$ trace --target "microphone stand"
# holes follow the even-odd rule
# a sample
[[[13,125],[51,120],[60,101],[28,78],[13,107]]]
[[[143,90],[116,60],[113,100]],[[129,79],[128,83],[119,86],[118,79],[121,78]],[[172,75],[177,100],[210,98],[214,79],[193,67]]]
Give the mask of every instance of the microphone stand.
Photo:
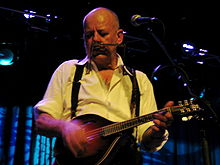
[[[206,100],[202,99],[195,94],[194,93],[191,87],[190,82],[186,73],[183,69],[174,62],[166,48],[159,38],[154,34],[151,28],[147,28],[147,31],[152,37],[163,51],[166,56],[177,74],[181,77],[182,81],[187,84],[186,86],[187,90],[191,96],[202,102],[211,113],[212,114],[212,118],[219,128],[220,128],[220,125],[219,120],[217,115],[211,106]],[[205,128],[205,118],[203,117],[199,118],[198,119],[202,122],[202,126],[200,129],[200,133],[201,143],[203,158],[204,165],[211,165],[210,155],[208,142],[207,137],[207,132]]]

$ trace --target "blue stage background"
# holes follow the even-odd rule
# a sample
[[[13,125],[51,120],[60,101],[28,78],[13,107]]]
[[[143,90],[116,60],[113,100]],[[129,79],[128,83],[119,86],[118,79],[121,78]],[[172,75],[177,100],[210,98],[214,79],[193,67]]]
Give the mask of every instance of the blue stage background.
[[[0,164],[5,165],[13,165],[17,164],[22,165],[50,165],[54,161],[53,148],[56,138],[48,138],[35,134],[33,130],[33,115],[32,106],[22,107],[15,106],[10,108],[6,107],[0,107]],[[198,121],[191,121],[184,123],[175,121],[173,126],[169,130],[170,134],[170,138],[163,148],[159,152],[149,153],[142,150],[144,161],[144,165],[199,165],[204,164],[204,162],[200,137],[200,127]],[[219,130],[213,131],[214,128],[207,127],[207,131],[208,133],[207,137],[209,146],[210,153],[211,165],[220,165],[220,144],[219,140],[220,136]]]

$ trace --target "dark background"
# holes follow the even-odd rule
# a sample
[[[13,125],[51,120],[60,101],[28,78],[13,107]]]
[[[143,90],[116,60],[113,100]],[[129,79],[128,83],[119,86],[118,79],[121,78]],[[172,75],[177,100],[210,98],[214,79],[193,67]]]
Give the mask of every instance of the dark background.
[[[120,48],[120,52],[126,64],[142,71],[148,75],[154,85],[156,98],[160,108],[166,101],[171,99],[176,101],[180,99],[187,99],[192,97],[184,86],[182,80],[177,79],[178,75],[171,66],[167,57],[152,37],[148,34],[147,27],[151,27],[153,31],[163,43],[168,51],[172,60],[185,71],[189,78],[193,92],[199,96],[204,91],[204,98],[210,102],[215,112],[219,115],[220,91],[220,86],[219,73],[220,69],[219,60],[219,13],[218,4],[215,4],[211,1],[197,2],[179,1],[178,3],[138,1],[138,0],[130,2],[124,1],[69,1],[65,0],[61,1],[46,1],[40,0],[36,1],[8,0],[2,0],[0,4],[1,7],[8,8],[13,10],[0,9],[0,41],[10,43],[9,47],[14,51],[17,58],[12,66],[0,66],[0,105],[34,105],[42,98],[50,78],[52,74],[59,64],[66,60],[77,58],[82,58],[86,55],[83,48],[82,33],[82,19],[91,9],[101,6],[110,8],[117,13],[121,22],[121,26],[127,33],[125,38],[126,48]],[[181,46],[185,42],[193,42],[197,48],[207,49],[211,55],[214,55],[215,59],[207,59],[204,57],[192,56],[183,53]],[[135,14],[139,14],[143,16],[159,18],[163,23],[165,28],[160,24],[147,25],[139,27],[133,27],[130,22],[131,16]],[[57,20],[51,17],[51,21],[46,23],[44,18],[25,19],[22,13],[24,10],[31,10],[36,11],[38,15],[45,16],[49,13],[53,16],[58,16]],[[151,79],[154,69],[159,65],[164,68],[153,74],[158,77],[158,81]],[[138,37],[145,41],[135,41],[128,36]],[[204,60],[204,65],[195,63],[199,60]],[[2,47],[6,46],[1,44]]]

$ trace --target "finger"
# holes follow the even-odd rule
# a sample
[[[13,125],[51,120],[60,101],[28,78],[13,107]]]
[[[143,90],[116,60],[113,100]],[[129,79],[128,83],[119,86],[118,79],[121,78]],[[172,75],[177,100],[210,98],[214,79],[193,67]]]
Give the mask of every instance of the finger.
[[[78,143],[77,143],[79,150],[79,154],[81,154],[85,153],[87,148],[88,144],[89,143],[85,133],[84,129],[82,129],[78,132],[79,136],[76,138],[78,139]]]
[[[64,139],[66,145],[73,154],[76,157],[80,157],[84,153],[86,152],[86,148],[87,144],[86,140],[84,140],[84,135],[83,137],[79,131],[77,134],[77,135],[65,137],[65,141]]]
[[[167,113],[166,112],[164,116],[168,119],[167,120],[171,121],[169,120],[173,120],[173,116],[172,113],[168,112]]]
[[[81,140],[73,139],[76,141],[72,143],[70,149],[72,153],[73,153],[75,157],[79,157],[83,155],[86,151],[86,145],[83,143],[79,141]]]
[[[156,119],[152,121],[156,124],[154,125],[157,126],[160,130],[160,128],[164,129],[168,128],[167,127],[166,123]]]
[[[157,125],[154,125],[152,126],[151,127],[153,135],[154,133],[160,131],[160,129]]]
[[[168,122],[166,121],[168,120],[166,116],[161,113],[157,113],[153,115],[154,118],[160,120],[164,122]]]
[[[166,102],[167,103],[163,106],[166,107],[170,107],[174,105],[174,101],[170,101]]]
[[[164,112],[166,113],[162,112],[160,113],[154,114],[154,118],[158,120],[159,120],[165,124],[159,125],[160,126],[161,126],[165,128],[167,128],[171,125],[173,121],[173,117],[171,113],[169,112]]]
[[[151,127],[151,132],[154,137],[155,137],[155,135],[159,136],[163,136],[165,132],[165,129],[158,128],[158,126],[154,125],[152,126]]]
[[[74,139],[70,139],[72,138],[68,136],[67,138],[67,136],[63,138],[64,145],[65,145],[76,158],[77,154],[77,146],[75,143],[74,144],[72,140]]]
[[[154,117],[157,119],[161,120],[165,122],[168,122],[173,121],[173,117],[172,113],[165,111],[164,111],[154,114]]]

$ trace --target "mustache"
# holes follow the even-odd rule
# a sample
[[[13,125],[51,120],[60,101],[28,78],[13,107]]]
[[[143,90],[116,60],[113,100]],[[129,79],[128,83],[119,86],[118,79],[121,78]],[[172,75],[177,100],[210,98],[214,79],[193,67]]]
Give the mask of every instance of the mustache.
[[[125,47],[125,44],[119,44],[111,43],[107,43],[103,44],[105,43],[94,42],[93,44],[92,42],[91,49],[91,57],[95,57],[99,55],[99,54],[103,54],[104,55],[109,56],[111,53],[107,47],[110,46],[121,47]]]
[[[93,43],[91,46],[91,57],[95,57],[101,54],[105,55],[109,55],[110,53],[107,47],[105,47],[107,46],[100,43]]]
[[[125,47],[126,45],[125,44],[121,44],[109,43],[103,44],[105,43],[94,43],[93,42],[92,47],[99,47],[108,46],[112,46]]]

